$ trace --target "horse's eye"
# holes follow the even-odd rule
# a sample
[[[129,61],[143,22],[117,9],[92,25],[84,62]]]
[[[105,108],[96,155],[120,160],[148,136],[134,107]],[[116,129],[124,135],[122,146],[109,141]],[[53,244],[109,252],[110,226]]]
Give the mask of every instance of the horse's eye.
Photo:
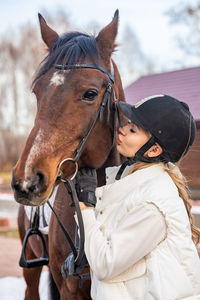
[[[97,97],[98,93],[97,91],[93,90],[88,90],[83,94],[81,99],[84,100],[88,101],[92,101]]]

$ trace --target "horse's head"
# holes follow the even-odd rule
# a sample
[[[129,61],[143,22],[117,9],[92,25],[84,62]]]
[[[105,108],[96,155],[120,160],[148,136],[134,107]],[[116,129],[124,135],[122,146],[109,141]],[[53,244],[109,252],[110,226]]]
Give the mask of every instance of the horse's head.
[[[102,29],[96,38],[77,32],[68,33],[60,37],[57,33],[48,26],[43,17],[39,15],[42,38],[48,47],[49,52],[33,82],[33,91],[37,99],[37,112],[34,126],[28,138],[24,149],[13,171],[12,188],[13,186],[16,202],[27,205],[41,205],[46,201],[53,187],[58,175],[58,168],[62,172],[64,177],[69,176],[74,172],[74,164],[66,162],[60,165],[65,158],[74,158],[75,151],[97,119],[97,122],[78,162],[79,166],[87,166],[98,168],[105,162],[111,150],[114,127],[112,122],[113,116],[112,106],[114,90],[117,99],[124,100],[124,96],[120,78],[116,65],[111,60],[111,55],[114,49],[118,25],[118,11],[116,11],[112,22]],[[111,100],[106,102],[106,109],[101,105],[109,96],[111,86]],[[111,69],[114,65],[114,84]]]

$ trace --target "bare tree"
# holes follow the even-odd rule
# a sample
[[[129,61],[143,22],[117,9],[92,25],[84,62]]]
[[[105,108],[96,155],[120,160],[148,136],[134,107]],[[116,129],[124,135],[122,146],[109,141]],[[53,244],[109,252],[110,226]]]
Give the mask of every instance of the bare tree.
[[[41,39],[39,26],[37,27],[29,24],[25,24],[19,28],[17,34],[10,34],[5,41],[5,37],[0,37],[0,67],[1,73],[0,78],[0,113],[2,118],[0,126],[7,124],[9,128],[12,128],[16,131],[24,131],[28,130],[32,124],[35,111],[35,103],[33,95],[31,95],[31,84],[34,74],[38,67],[40,62],[46,54],[46,49]],[[62,12],[58,12],[54,14],[54,18],[46,12],[47,19],[50,19],[50,24],[56,24],[55,27],[59,27],[63,31],[69,30],[69,23],[66,15]],[[4,117],[5,106],[10,115],[8,113],[6,117],[8,120],[8,114],[10,117],[10,121],[8,125]],[[9,103],[10,108],[7,107],[5,102]],[[16,39],[12,39],[14,35]],[[7,84],[3,84],[5,80]],[[23,126],[24,130],[21,130]]]
[[[195,58],[200,62],[200,0],[199,0],[194,1],[189,3],[189,1],[181,2],[177,5],[173,7],[168,11],[166,12],[169,17],[171,25],[181,25],[184,29],[185,30],[179,31],[179,36],[176,36],[176,39],[180,48],[181,49],[189,55]]]
[[[0,137],[2,140],[0,147],[0,167],[8,168],[5,167],[15,162],[21,150],[22,142],[30,129],[32,127],[35,113],[36,103],[33,95],[31,92],[31,83],[33,79],[33,76],[40,62],[46,54],[44,45],[41,39],[39,26],[36,27],[29,24],[23,24],[15,33],[11,32],[5,36],[0,36],[0,118]],[[51,24],[56,23],[55,28],[60,26],[61,32],[69,30],[69,23],[66,15],[62,12],[57,12],[53,17],[49,15],[50,21]],[[47,16],[48,12],[44,14]]]
[[[144,54],[140,45],[140,43],[139,39],[134,31],[131,27],[127,25],[125,28],[121,38],[119,40],[119,45],[116,52],[116,61],[119,67],[120,73],[122,77],[124,84],[126,85],[131,82],[135,80],[140,76],[148,73],[153,72],[154,68],[153,62],[146,56]]]
[[[5,125],[4,124],[5,118],[7,118],[8,120],[9,114],[5,115],[4,105],[7,105],[7,109],[9,110],[9,105],[13,107],[13,109],[15,112],[15,118],[11,119],[15,129],[19,128],[18,127],[18,104],[17,81],[17,75],[18,55],[18,51],[14,44],[13,44],[11,40],[4,40],[0,45],[0,64],[1,76],[0,74],[1,84],[0,94],[1,98],[0,100],[1,106],[1,111],[2,121],[0,125],[1,126]]]
[[[41,39],[39,26],[34,26],[27,23],[20,27],[16,33],[11,33],[5,37],[0,35],[0,127],[0,135],[2,139],[0,162],[0,166],[4,165],[9,165],[8,161],[14,163],[18,156],[25,137],[32,126],[35,113],[36,103],[34,97],[31,92],[31,81],[40,61],[46,56],[45,47]],[[153,70],[153,65],[143,53],[140,46],[139,40],[134,31],[128,25],[119,39],[119,46],[114,57],[118,65],[124,83],[126,84],[134,80],[139,76]],[[71,30],[71,26],[69,21],[69,17],[62,11],[57,11],[52,15],[47,12],[42,12],[50,25],[56,29],[59,34]],[[92,22],[86,26],[87,31],[95,35],[100,27],[97,22]]]
[[[53,12],[53,14],[47,11],[42,11],[42,14],[44,14],[46,21],[47,19],[48,24],[51,24],[51,27],[55,28],[58,33],[58,34],[62,34],[67,32],[71,30],[72,29],[70,21],[70,18],[68,14],[62,10],[61,9],[57,9],[59,10]]]

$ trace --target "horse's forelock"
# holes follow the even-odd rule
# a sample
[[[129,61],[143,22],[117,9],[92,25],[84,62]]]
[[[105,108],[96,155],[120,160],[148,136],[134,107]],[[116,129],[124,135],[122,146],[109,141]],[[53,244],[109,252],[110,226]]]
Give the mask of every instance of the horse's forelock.
[[[46,57],[43,61],[40,69],[33,80],[33,84],[43,75],[51,68],[52,68],[54,64],[58,64],[62,63],[63,67],[65,65],[76,64],[79,60],[84,61],[86,57],[92,61],[97,63],[99,56],[98,49],[95,37],[85,34],[78,32],[71,32],[63,35],[58,38]]]

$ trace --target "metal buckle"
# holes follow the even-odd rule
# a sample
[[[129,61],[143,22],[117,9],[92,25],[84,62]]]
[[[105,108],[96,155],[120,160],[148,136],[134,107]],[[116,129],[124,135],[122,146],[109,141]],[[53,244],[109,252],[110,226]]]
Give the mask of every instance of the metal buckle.
[[[63,159],[60,163],[58,167],[58,175],[60,170],[60,169],[63,163],[67,161],[70,161],[74,163],[76,168],[74,173],[70,179],[72,180],[76,177],[78,170],[78,164],[75,160],[74,162],[74,159],[70,158],[67,158]],[[63,182],[66,182],[66,180],[61,178],[62,183]]]

